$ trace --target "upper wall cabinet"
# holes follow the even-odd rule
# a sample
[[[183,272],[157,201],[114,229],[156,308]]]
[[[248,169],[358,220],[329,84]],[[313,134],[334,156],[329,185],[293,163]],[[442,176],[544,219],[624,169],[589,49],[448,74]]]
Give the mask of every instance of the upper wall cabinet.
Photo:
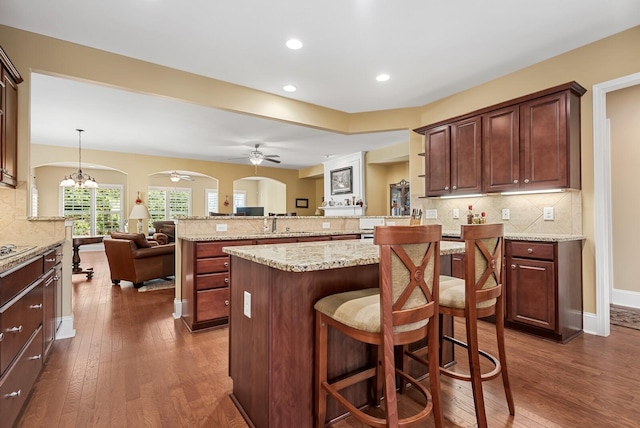
[[[0,156],[0,185],[7,187],[15,187],[17,183],[17,140],[18,118],[18,90],[17,85],[22,82],[22,78],[1,47],[0,48]]]
[[[581,188],[580,159],[580,98],[587,90],[575,82],[562,85],[512,100],[455,118],[414,130],[425,136],[425,196],[434,196],[526,190],[541,190],[555,188],[572,188],[577,189]]]

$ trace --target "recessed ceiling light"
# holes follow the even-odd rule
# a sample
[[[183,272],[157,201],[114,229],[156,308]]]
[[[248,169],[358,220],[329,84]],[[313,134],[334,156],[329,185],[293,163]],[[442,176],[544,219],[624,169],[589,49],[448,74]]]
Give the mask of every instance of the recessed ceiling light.
[[[286,42],[286,46],[291,49],[293,50],[297,50],[301,48],[303,45],[303,44],[300,40],[296,39],[291,39]]]
[[[387,74],[381,74],[376,77],[377,82],[378,81],[381,82],[388,81],[390,78],[391,77]]]
[[[289,92],[294,92],[298,89],[293,85],[286,85],[282,88],[286,91]]]

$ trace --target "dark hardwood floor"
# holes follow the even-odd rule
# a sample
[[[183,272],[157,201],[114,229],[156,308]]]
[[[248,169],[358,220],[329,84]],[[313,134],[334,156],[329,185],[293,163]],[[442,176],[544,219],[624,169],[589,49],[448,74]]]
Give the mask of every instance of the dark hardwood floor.
[[[228,328],[222,328],[194,334],[189,333],[181,321],[172,319],[173,289],[140,293],[133,288],[121,288],[110,284],[108,266],[103,252],[83,252],[81,264],[94,267],[95,277],[89,281],[82,275],[73,275],[73,300],[76,334],[74,338],[57,341],[17,426],[24,427],[247,427],[229,397],[232,387],[228,372]],[[610,338],[583,334],[564,346],[510,330],[505,331],[510,375],[517,414],[512,418],[508,413],[501,382],[497,379],[485,384],[485,398],[490,427],[640,427],[640,331],[612,325]],[[443,377],[442,387],[446,427],[470,427],[476,425],[469,384]],[[487,350],[494,350],[491,339],[492,325],[481,325],[481,340]],[[363,427],[350,417],[333,424],[335,428]],[[403,412],[411,409],[412,401],[402,396]],[[456,323],[457,336],[463,332],[464,326]],[[432,427],[434,421],[430,420],[422,426]],[[464,357],[458,352],[457,357],[462,364]]]

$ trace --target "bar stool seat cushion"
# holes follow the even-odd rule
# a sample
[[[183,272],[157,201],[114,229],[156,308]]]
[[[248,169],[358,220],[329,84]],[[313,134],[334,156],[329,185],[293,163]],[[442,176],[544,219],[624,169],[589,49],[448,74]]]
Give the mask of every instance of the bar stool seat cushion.
[[[463,279],[444,275],[440,275],[439,279],[440,283],[439,291],[440,293],[440,306],[445,307],[461,309],[465,309],[465,280]],[[491,307],[496,304],[496,298],[484,301],[478,302],[476,306],[479,309]]]
[[[316,310],[352,328],[373,333],[379,333],[381,324],[380,311],[380,288],[371,288],[334,294],[326,297],[318,301],[314,306]],[[394,333],[416,330],[428,324],[428,319],[418,322],[394,327]]]

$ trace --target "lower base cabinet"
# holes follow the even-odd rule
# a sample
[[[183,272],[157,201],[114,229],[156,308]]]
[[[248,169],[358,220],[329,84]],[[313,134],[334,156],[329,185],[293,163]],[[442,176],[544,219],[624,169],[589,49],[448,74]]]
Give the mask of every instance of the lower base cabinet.
[[[506,241],[506,269],[507,301],[506,322],[507,326],[565,343],[581,333],[583,328],[582,283],[582,258],[581,254],[582,240],[556,242]]]

